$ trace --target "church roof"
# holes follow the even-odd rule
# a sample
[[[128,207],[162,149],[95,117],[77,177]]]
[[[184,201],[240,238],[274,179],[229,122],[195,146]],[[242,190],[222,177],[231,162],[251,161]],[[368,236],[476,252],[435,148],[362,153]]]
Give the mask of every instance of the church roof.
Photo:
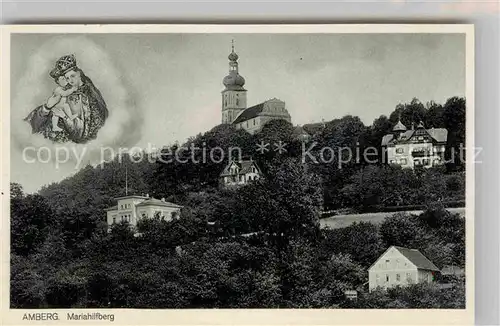
[[[182,208],[182,206],[169,202],[164,201],[153,198],[148,199],[136,205],[136,207],[149,206],[161,206],[165,207]]]
[[[264,108],[265,102],[258,104],[248,108],[243,111],[233,122],[233,124],[236,124],[256,117],[262,112]]]

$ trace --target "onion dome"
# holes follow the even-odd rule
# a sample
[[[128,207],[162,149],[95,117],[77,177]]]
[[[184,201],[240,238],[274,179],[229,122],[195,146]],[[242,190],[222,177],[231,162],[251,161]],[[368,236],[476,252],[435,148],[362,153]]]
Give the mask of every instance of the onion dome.
[[[239,57],[234,51],[234,48],[233,51],[229,54],[228,59],[231,61],[237,61]]]
[[[407,130],[407,128],[402,124],[400,120],[398,120],[398,123],[394,126],[393,131],[398,131],[403,132]]]
[[[226,76],[224,77],[223,82],[224,85],[227,89],[234,90],[242,89],[245,83],[245,79],[240,75],[236,72],[231,72]]]
[[[424,128],[423,120],[422,122],[421,120],[417,126],[418,129],[423,128]]]
[[[223,78],[223,83],[227,90],[244,90],[245,79],[238,73],[238,63],[237,61],[239,57],[234,50],[234,41],[232,45],[232,50],[228,57],[229,61],[229,74]]]

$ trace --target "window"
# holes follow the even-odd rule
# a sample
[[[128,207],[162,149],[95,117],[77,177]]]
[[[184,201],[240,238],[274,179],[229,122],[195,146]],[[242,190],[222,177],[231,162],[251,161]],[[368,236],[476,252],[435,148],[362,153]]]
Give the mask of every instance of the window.
[[[390,275],[386,274],[386,282],[389,282],[389,276]]]
[[[403,159],[401,159],[400,164],[402,165],[406,165],[407,163],[407,159],[405,158]]]
[[[404,149],[402,148],[397,148],[396,151],[396,153],[400,153],[398,154],[404,153]]]
[[[112,224],[116,224],[116,217],[113,217],[112,220]]]
[[[254,120],[253,118],[253,124],[255,127],[256,122],[255,118]]]
[[[406,273],[406,277],[407,281],[411,281],[412,280],[411,275],[411,273]]]
[[[396,274],[396,279],[399,283],[400,279],[400,274],[398,274],[400,273]]]
[[[392,164],[395,164],[397,162],[394,160],[390,160],[391,165]]]
[[[399,268],[399,259],[396,259],[396,267]]]
[[[429,159],[423,159],[423,165],[427,166],[428,164],[429,166],[430,160]]]
[[[424,137],[423,136],[419,136],[418,135],[417,140],[422,141],[424,140]]]
[[[379,284],[380,282],[380,278],[379,274],[376,274],[376,283]]]
[[[147,218],[147,215],[144,213],[142,213],[142,218]]]

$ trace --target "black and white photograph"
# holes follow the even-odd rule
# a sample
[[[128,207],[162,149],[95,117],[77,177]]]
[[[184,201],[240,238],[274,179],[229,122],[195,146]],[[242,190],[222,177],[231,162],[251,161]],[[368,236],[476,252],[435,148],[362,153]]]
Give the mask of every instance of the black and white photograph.
[[[223,26],[216,32],[95,32],[26,32],[10,34],[9,182],[10,186],[8,241],[10,310],[29,310],[20,321],[46,320],[114,322],[113,309],[157,310],[184,309],[255,309],[402,310],[410,309],[462,311],[473,307],[469,299],[472,253],[467,246],[472,242],[469,162],[474,159],[470,129],[470,54],[467,49],[472,26],[460,25],[449,29],[436,27],[435,31],[374,32],[375,27],[349,31],[275,32]]]

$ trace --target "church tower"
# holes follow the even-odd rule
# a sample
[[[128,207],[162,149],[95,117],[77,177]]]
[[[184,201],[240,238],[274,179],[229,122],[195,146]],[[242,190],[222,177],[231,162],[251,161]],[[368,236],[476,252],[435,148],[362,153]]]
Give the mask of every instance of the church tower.
[[[229,74],[223,78],[223,83],[225,88],[222,92],[222,123],[232,123],[241,112],[246,109],[247,103],[246,94],[247,90],[243,88],[246,80],[238,73],[238,56],[234,51],[234,42],[233,40],[232,51],[228,56],[229,62]]]

